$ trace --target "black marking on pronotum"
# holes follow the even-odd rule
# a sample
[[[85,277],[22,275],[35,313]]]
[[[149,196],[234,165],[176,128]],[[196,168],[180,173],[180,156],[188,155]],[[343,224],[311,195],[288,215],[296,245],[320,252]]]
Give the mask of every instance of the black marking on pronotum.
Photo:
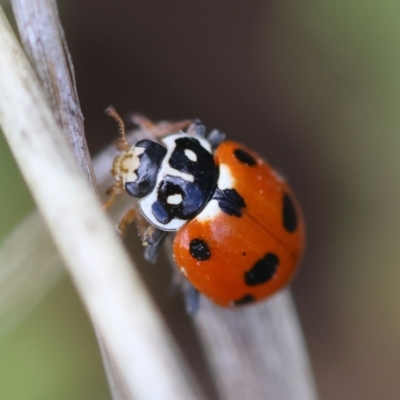
[[[256,159],[251,155],[249,153],[242,149],[235,149],[234,152],[235,157],[242,163],[247,165],[250,166],[256,165],[257,163]]]
[[[270,280],[275,274],[277,270],[279,263],[279,259],[276,254],[272,253],[267,253],[263,258],[257,261],[254,265],[249,271],[245,272],[244,277],[246,285],[253,286],[262,284]]]
[[[167,151],[166,148],[159,144],[150,140],[142,140],[137,143],[135,147],[140,147],[146,149],[143,153],[139,155],[140,163],[138,168],[135,172],[137,176],[136,182],[126,182],[125,187],[126,192],[130,195],[137,198],[142,198],[151,192],[155,186],[159,169]]]
[[[211,256],[210,250],[207,244],[204,240],[196,238],[191,241],[189,246],[190,254],[196,259],[200,261],[204,261],[209,259]]]
[[[194,176],[195,180],[198,180],[207,187],[209,184],[211,174],[211,185],[214,183],[213,180],[216,168],[212,154],[204,148],[196,138],[190,137],[182,137],[175,140],[175,148],[169,159],[169,163],[171,167],[177,170]],[[185,150],[190,150],[197,155],[197,160],[193,161],[188,158],[185,153]]]
[[[196,192],[194,196],[186,198],[185,191],[186,181],[179,177],[174,177],[168,176],[162,180],[157,190],[158,196],[157,200],[152,205],[152,211],[157,220],[163,224],[169,223],[173,218],[188,219],[196,215],[197,206],[191,207],[192,204],[195,204],[197,199],[201,200],[202,195],[201,191]],[[172,204],[168,203],[168,197],[174,195],[182,195],[182,201],[178,204]]]
[[[219,206],[223,212],[227,214],[232,216],[241,217],[242,213],[242,208],[247,207],[243,198],[234,188],[221,190],[222,189],[217,188],[213,196],[213,199],[217,200]]]
[[[237,300],[233,301],[233,305],[235,306],[239,306],[249,304],[254,302],[255,300],[255,299],[252,295],[248,294],[246,294],[241,298]]]
[[[195,217],[203,207],[210,197],[212,193],[211,190],[207,191],[203,191],[201,187],[194,182],[187,181],[180,177],[168,175],[160,182],[160,184],[157,189],[157,199],[152,205],[152,211],[155,217],[160,223],[165,224],[176,218],[183,220],[188,220]],[[168,201],[168,197],[174,195],[182,195],[182,201],[178,204],[170,204]]]
[[[172,220],[176,218],[184,220],[188,220],[196,216],[205,205],[212,195],[215,189],[218,172],[212,154],[202,147],[197,139],[189,137],[183,137],[175,140],[175,148],[168,161],[171,167],[181,172],[185,173],[193,177],[193,181],[186,180],[178,176],[168,175],[163,178],[157,189],[157,199],[152,205],[152,211],[156,219],[163,224],[167,224]],[[168,196],[179,194],[182,196],[182,201],[178,204],[168,204]],[[185,150],[190,150],[196,154],[197,161],[191,161],[185,154]]]
[[[298,224],[298,220],[296,211],[292,200],[290,196],[286,193],[285,193],[283,197],[283,208],[282,212],[283,220],[283,225],[286,230],[291,233],[293,233],[296,229]]]

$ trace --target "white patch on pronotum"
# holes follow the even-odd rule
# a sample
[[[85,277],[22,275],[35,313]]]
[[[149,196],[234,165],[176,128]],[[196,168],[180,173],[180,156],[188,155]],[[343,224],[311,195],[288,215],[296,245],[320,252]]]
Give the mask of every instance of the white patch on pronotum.
[[[192,161],[192,162],[196,162],[197,161],[197,157],[196,153],[189,149],[185,149],[184,152],[184,153],[188,159]]]
[[[177,205],[181,203],[183,199],[181,194],[176,194],[168,196],[167,201],[168,204],[173,205]]]
[[[164,177],[165,176],[169,175],[179,177],[186,181],[190,182],[194,182],[194,176],[190,174],[183,172],[177,170],[173,168],[168,165],[163,165],[163,168],[160,175]]]

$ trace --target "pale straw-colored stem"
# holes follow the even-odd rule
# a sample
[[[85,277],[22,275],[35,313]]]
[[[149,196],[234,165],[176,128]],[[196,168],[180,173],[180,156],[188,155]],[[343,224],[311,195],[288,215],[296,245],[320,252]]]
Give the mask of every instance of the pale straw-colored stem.
[[[74,156],[52,113],[29,63],[23,53],[3,13],[0,8],[0,121],[2,129],[17,162],[49,229],[53,239],[71,275],[94,324],[102,336],[109,352],[118,367],[129,398],[150,399],[189,399],[202,398],[189,372],[184,368],[180,353],[159,316],[140,278],[132,267],[94,193],[89,187],[75,161]]]
[[[23,47],[38,76],[43,89],[55,116],[72,147],[76,158],[90,185],[96,191],[96,183],[84,132],[83,116],[80,107],[75,80],[73,65],[58,13],[56,0],[11,0],[12,6]]]
[[[202,298],[201,307],[194,319],[204,349],[207,356],[218,391],[222,399],[227,400],[258,399],[281,400],[316,400],[317,396],[305,344],[289,290],[285,289],[264,302],[253,306],[235,310],[223,310],[214,306],[207,299]]]
[[[44,92],[55,116],[64,134],[70,143],[76,159],[90,186],[97,194],[97,186],[88,149],[84,130],[83,117],[80,106],[76,85],[73,65],[60,19],[58,13],[57,5],[55,0],[12,0],[13,11],[23,47],[28,58],[37,74]],[[124,400],[124,395],[120,393],[117,375],[120,373],[112,368],[111,359],[104,344],[100,332],[96,331],[109,385],[114,400]]]

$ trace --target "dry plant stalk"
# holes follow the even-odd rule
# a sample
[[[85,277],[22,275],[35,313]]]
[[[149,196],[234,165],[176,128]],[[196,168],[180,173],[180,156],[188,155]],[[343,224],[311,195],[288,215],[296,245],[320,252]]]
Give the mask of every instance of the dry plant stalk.
[[[220,397],[225,400],[257,399],[284,400],[316,400],[317,397],[305,346],[289,290],[287,289],[278,293],[265,302],[241,309],[227,310],[219,309],[203,296],[200,311],[195,317],[195,323],[208,358]]]
[[[0,120],[3,131],[16,160],[80,294],[95,327],[99,331],[112,358],[119,370],[129,398],[152,399],[194,399],[202,397],[190,373],[184,368],[180,354],[155,308],[139,277],[131,265],[95,195],[89,188],[76,163],[68,143],[54,118],[33,71],[13,33],[4,14],[0,8]]]
[[[97,193],[97,186],[88,149],[84,131],[83,117],[80,106],[77,92],[73,65],[61,23],[59,18],[57,6],[55,0],[12,0],[14,14],[24,49],[33,67],[37,73],[41,84],[51,106],[54,114],[61,128],[71,145],[78,163],[92,189]],[[111,368],[110,359],[100,333],[96,331],[110,389],[115,400],[124,400],[124,394],[120,393],[121,385],[116,383],[118,379],[118,372]]]
[[[96,182],[84,133],[83,117],[80,106],[76,86],[73,65],[58,15],[57,6],[55,0],[11,0],[13,10],[24,49],[32,65],[35,69],[54,114],[62,129],[72,146],[74,153],[85,176],[92,188],[96,191]]]

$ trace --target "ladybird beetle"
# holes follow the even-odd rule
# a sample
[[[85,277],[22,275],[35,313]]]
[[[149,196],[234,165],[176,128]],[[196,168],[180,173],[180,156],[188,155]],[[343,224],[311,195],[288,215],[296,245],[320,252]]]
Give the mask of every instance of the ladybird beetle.
[[[298,202],[285,180],[258,155],[240,143],[225,140],[225,135],[215,129],[206,137],[204,127],[198,120],[155,124],[141,116],[134,117],[134,122],[144,131],[150,132],[153,138],[140,140],[132,147],[128,144],[121,119],[112,107],[106,111],[119,122],[121,134],[118,147],[123,151],[114,160],[112,172],[117,182],[106,192],[111,196],[105,207],[111,206],[115,196],[125,192],[139,201],[123,218],[120,225],[122,231],[135,219],[143,240],[152,254],[166,232],[177,232],[173,244],[173,254],[177,266],[193,287],[192,293],[200,292],[220,306],[239,306],[264,299],[284,286],[292,277],[303,251],[305,238],[304,220]]]

